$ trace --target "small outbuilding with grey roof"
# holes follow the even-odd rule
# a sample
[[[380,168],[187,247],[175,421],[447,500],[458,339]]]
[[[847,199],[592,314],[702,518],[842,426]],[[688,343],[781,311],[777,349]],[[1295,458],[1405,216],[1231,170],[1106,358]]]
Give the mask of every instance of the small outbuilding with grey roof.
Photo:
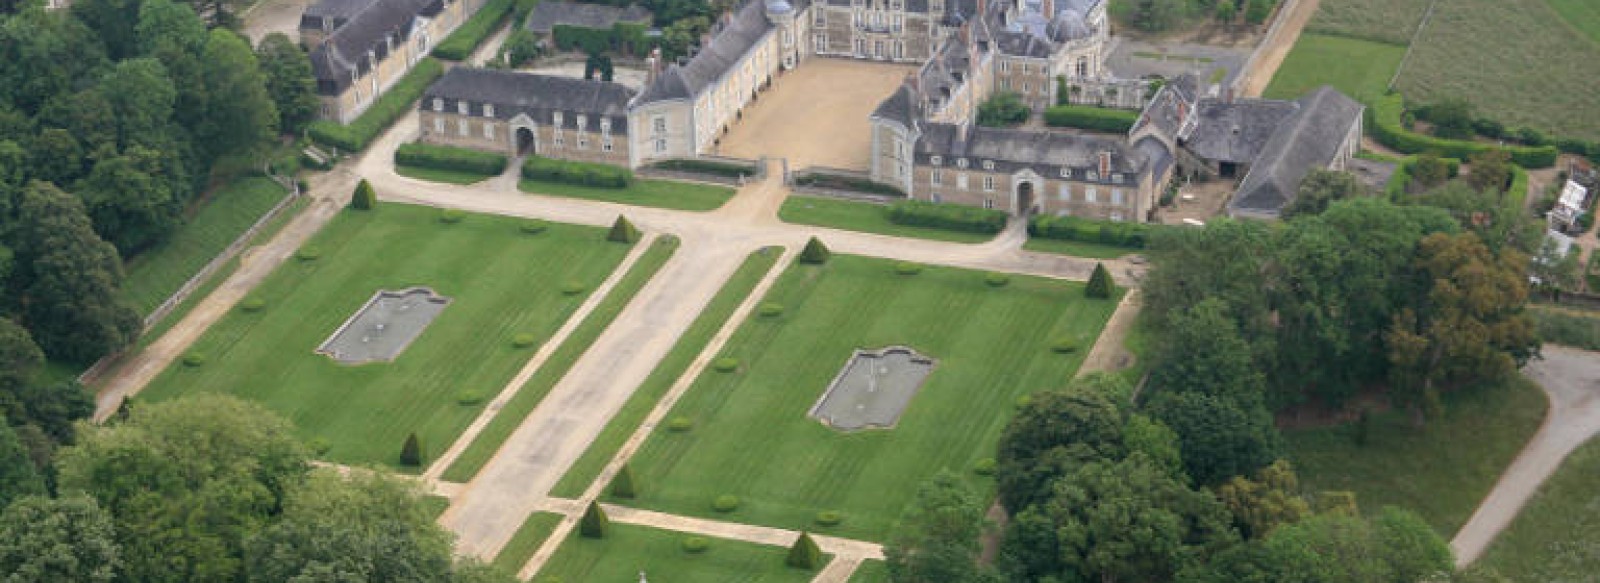
[[[506,153],[510,155],[531,154],[555,158],[629,166],[627,107],[636,92],[618,83],[488,69],[455,67],[425,91],[419,105],[420,134],[422,142]]]
[[[1364,106],[1328,86],[1323,86],[1296,100],[1299,108],[1282,123],[1267,142],[1228,206],[1229,216],[1256,218],[1279,218],[1282,208],[1295,198],[1301,181],[1311,169],[1342,170],[1360,149]]]

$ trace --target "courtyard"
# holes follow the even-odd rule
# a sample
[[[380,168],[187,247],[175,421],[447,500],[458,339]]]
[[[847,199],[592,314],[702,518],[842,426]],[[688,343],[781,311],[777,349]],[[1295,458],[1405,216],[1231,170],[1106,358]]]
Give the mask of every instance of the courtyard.
[[[791,171],[813,166],[861,170],[868,169],[870,146],[870,125],[867,119],[880,102],[894,92],[915,67],[830,58],[813,57],[801,62],[800,66],[777,77],[771,90],[761,93],[758,100],[746,108],[741,121],[733,125],[715,153],[719,155],[752,159],[764,156],[786,158]]]

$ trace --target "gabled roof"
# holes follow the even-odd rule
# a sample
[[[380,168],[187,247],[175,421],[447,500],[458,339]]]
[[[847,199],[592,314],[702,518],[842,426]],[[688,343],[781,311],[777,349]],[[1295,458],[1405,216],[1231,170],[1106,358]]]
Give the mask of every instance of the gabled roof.
[[[504,70],[475,68],[458,66],[451,69],[424,92],[420,107],[424,110],[431,109],[434,97],[446,100],[446,111],[456,111],[454,104],[462,100],[469,102],[471,115],[481,115],[483,103],[495,105],[494,118],[510,119],[520,112],[558,111],[602,116],[625,117],[627,103],[635,94],[633,90],[619,83],[526,73]]]
[[[735,11],[731,19],[712,35],[710,41],[683,66],[672,64],[649,86],[645,88],[640,98],[641,104],[664,100],[688,98],[697,95],[724,75],[762,38],[773,28],[765,15],[763,1],[747,1]]]
[[[418,17],[430,17],[438,14],[443,7],[442,0],[373,0],[356,12],[310,54],[314,77],[332,83],[336,95],[351,84],[351,71],[365,72],[370,66],[367,58],[369,51],[381,60],[387,56],[390,42],[396,45],[409,39]]]
[[[895,92],[877,106],[871,117],[889,120],[899,123],[907,128],[913,128],[921,117],[920,98],[911,84],[907,82],[898,87]]]
[[[536,33],[549,34],[555,25],[563,25],[597,29],[610,29],[618,22],[648,25],[653,17],[649,10],[637,5],[622,7],[551,0],[538,3],[529,16],[525,28]]]
[[[922,137],[915,146],[916,153],[925,158],[932,155],[972,159],[972,167],[976,169],[979,161],[986,160],[993,161],[997,172],[1013,172],[1027,167],[1042,175],[1058,175],[1054,170],[1064,167],[1079,169],[1098,167],[1100,152],[1111,152],[1111,173],[1136,174],[1147,166],[1145,154],[1128,146],[1122,138],[1060,132],[979,127],[963,128],[952,124],[930,123],[924,125]],[[1102,176],[1099,181],[1110,182],[1110,177]]]
[[[1195,106],[1195,123],[1181,137],[1186,148],[1203,159],[1235,163],[1250,163],[1260,155],[1283,121],[1299,109],[1299,103],[1292,101],[1251,99],[1228,102],[1212,99],[1202,99]]]
[[[1312,168],[1326,168],[1336,159],[1350,129],[1359,121],[1364,109],[1362,105],[1328,86],[1323,86],[1296,100],[1299,109],[1286,119],[1262,148],[1263,153],[1254,163],[1229,206],[1229,210],[1276,216],[1296,195],[1301,180]]]
[[[339,24],[372,4],[376,0],[321,0],[306,8],[302,15],[317,18],[332,18]]]

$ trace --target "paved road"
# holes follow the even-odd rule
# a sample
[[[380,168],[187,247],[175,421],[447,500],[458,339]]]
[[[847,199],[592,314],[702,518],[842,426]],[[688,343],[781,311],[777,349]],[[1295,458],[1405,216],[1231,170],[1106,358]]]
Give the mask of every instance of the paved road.
[[[1499,533],[1510,524],[1523,506],[1575,448],[1600,433],[1600,353],[1547,344],[1543,349],[1544,359],[1532,362],[1525,369],[1526,374],[1544,389],[1550,400],[1549,411],[1540,429],[1517,456],[1469,520],[1451,542],[1458,566],[1463,567],[1472,563],[1485,551]]]

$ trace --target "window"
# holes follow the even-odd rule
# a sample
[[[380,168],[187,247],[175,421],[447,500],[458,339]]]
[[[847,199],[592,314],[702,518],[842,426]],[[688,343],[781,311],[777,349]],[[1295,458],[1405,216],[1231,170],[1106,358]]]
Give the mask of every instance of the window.
[[[602,138],[602,151],[607,152],[612,152],[614,148],[613,142],[608,136]]]
[[[587,125],[587,119],[586,115],[579,114],[576,119],[576,125],[579,130],[585,130]]]
[[[1114,211],[1109,214],[1110,220],[1114,222],[1121,222],[1124,220],[1123,216],[1121,212]]]
[[[983,182],[983,189],[986,191],[994,191],[994,177],[989,175],[985,175]]]
[[[443,111],[444,105],[442,98],[434,98],[432,107],[434,111],[438,112]]]
[[[938,169],[933,169],[930,173],[930,184],[934,186],[938,186],[942,185],[942,171]]]
[[[658,134],[662,134],[666,132],[666,120],[664,116],[655,116],[652,121],[652,128],[654,133]]]
[[[992,160],[983,160],[982,165],[983,169],[988,170],[994,170],[994,164]]]
[[[467,137],[470,133],[470,122],[466,119],[461,119],[458,123],[458,134],[462,137]]]
[[[1021,74],[1025,75],[1029,74],[1029,65],[1026,63],[1021,63]]]
[[[930,164],[934,166],[939,166],[942,162],[941,156],[934,155],[930,157]]]
[[[827,36],[824,34],[819,34],[813,36],[813,45],[816,53],[820,54],[825,51],[827,44]]]
[[[483,134],[486,139],[492,141],[495,139],[495,127],[493,123],[484,122],[483,127]]]
[[[1113,188],[1111,191],[1111,203],[1115,205],[1122,205],[1124,202],[1123,190],[1119,188]]]
[[[1071,192],[1070,185],[1066,183],[1059,184],[1059,192],[1058,197],[1060,201],[1066,202],[1070,202],[1071,198]]]
[[[963,173],[957,175],[957,188],[963,190],[968,189],[969,182],[967,174]]]
[[[464,100],[462,100],[457,102],[457,110],[459,114],[464,115],[469,115],[469,111],[470,103]]]
[[[1002,60],[1000,64],[1000,69],[1002,73],[1009,73],[1010,65],[1009,61]]]
[[[484,117],[494,117],[494,108],[493,104],[484,104]]]
[[[826,25],[826,9],[821,6],[814,8],[814,24],[819,27]]]
[[[1069,178],[1072,176],[1072,172],[1071,168],[1065,167],[1061,167],[1059,173],[1060,177],[1065,178]]]
[[[1095,181],[1099,180],[1099,175],[1098,171],[1091,170],[1086,172],[1086,179],[1091,181]]]
[[[897,158],[903,156],[903,143],[898,141],[894,142],[894,154]]]
[[[610,118],[602,118],[600,122],[600,126],[602,135],[608,137],[611,131],[611,122]]]
[[[1097,193],[1095,187],[1090,186],[1084,189],[1084,201],[1090,203],[1097,203]]]
[[[578,135],[577,148],[581,150],[582,149],[587,149],[588,143],[587,134],[580,132]]]
[[[994,201],[989,198],[985,198],[983,202],[983,208],[988,209],[994,209]]]
[[[964,169],[968,167],[968,161],[962,157],[961,159],[957,159],[956,164],[958,168]]]
[[[942,196],[938,193],[931,193],[930,198],[930,202],[938,203],[942,202]]]
[[[1122,183],[1123,179],[1123,175],[1120,173],[1114,173],[1110,176],[1113,183]]]
[[[441,134],[445,133],[445,122],[444,118],[440,117],[434,117],[434,134]]]
[[[655,142],[655,153],[662,153],[666,152],[667,148],[667,144],[665,139],[656,139]]]
[[[558,126],[557,128],[553,128],[552,132],[554,145],[557,149],[563,147],[565,143],[563,133]]]
[[[1024,82],[1021,87],[1021,92],[1025,94],[1029,93],[1031,90],[1030,83]]]
[[[564,121],[564,117],[562,112],[554,112],[552,117],[554,125],[558,128],[562,126]]]
[[[1011,82],[1009,78],[1002,78],[1001,83],[1002,89],[1008,91],[1011,89]]]

